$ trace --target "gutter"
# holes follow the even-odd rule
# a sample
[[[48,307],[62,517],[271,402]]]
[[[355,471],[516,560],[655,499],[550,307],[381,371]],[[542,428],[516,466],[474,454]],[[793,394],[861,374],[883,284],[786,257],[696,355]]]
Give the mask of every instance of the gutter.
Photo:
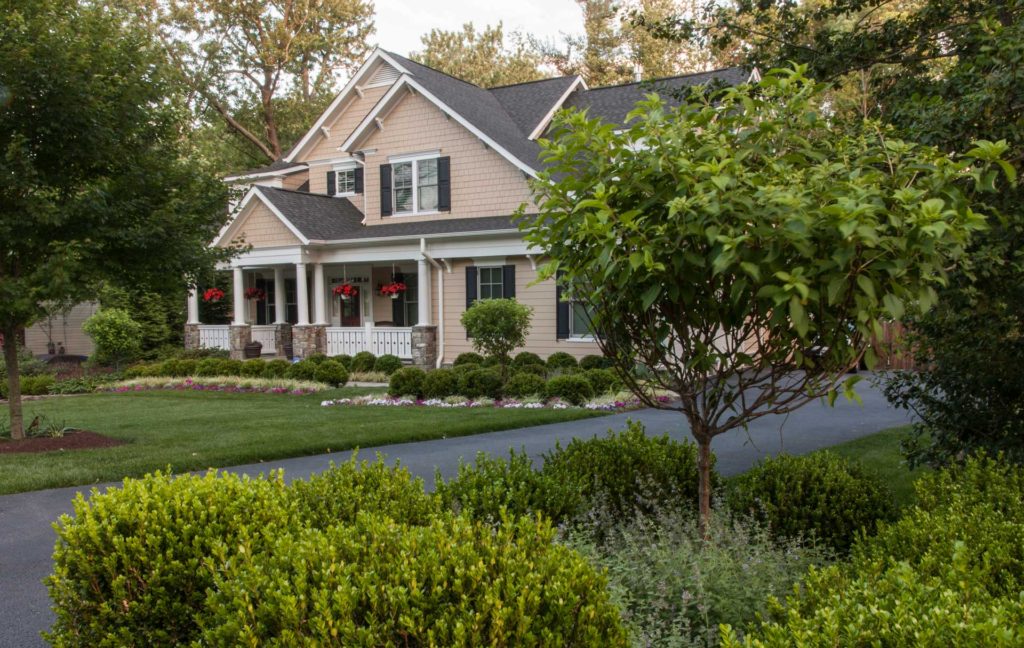
[[[419,239],[421,242],[427,239],[460,238],[467,237],[513,234],[521,234],[519,229],[503,229],[501,230],[483,230],[471,232],[449,232],[419,235],[413,234],[404,236],[400,235],[384,237],[326,240],[309,240],[308,245],[357,245],[367,243],[392,243]]]

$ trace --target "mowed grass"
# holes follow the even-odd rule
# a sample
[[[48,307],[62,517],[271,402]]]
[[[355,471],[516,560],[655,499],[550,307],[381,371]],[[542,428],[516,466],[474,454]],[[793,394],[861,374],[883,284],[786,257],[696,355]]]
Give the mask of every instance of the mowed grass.
[[[882,431],[876,434],[864,437],[829,448],[829,450],[849,459],[860,461],[880,476],[894,492],[897,504],[901,508],[913,504],[915,499],[913,482],[926,472],[925,468],[910,470],[899,451],[900,441],[907,436],[910,430],[910,426],[903,426]]]
[[[26,423],[39,415],[72,427],[89,430],[129,442],[122,446],[100,449],[33,453],[0,453],[0,494],[110,481],[166,469],[181,472],[404,442],[453,437],[600,416],[597,412],[580,409],[527,409],[348,406],[320,407],[322,399],[358,396],[380,390],[348,388],[303,396],[279,394],[237,394],[206,392],[153,391],[51,398],[24,402]],[[0,412],[0,421],[7,421],[6,406]]]

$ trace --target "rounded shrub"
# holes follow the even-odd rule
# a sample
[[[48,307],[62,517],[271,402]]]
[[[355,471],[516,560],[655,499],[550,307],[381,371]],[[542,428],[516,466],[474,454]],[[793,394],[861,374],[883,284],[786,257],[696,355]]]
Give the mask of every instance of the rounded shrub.
[[[390,354],[385,354],[377,358],[374,365],[373,371],[383,373],[389,376],[404,366],[401,359],[394,355]]]
[[[522,371],[512,376],[506,385],[504,391],[507,396],[518,398],[527,398],[536,397],[542,395],[546,384],[544,379],[536,374],[526,371]]]
[[[576,553],[554,542],[554,531],[547,522],[524,518],[496,527],[449,514],[437,517],[427,526],[410,526],[383,516],[362,512],[353,524],[306,531],[293,537],[283,537],[268,553],[240,558],[221,572],[211,596],[201,644],[208,645],[303,645],[446,646],[456,648],[476,646],[625,646],[629,643],[602,576]]]
[[[526,364],[512,370],[512,374],[529,373],[544,379],[547,375],[547,370],[544,365],[536,364]]]
[[[261,359],[251,359],[243,362],[240,376],[252,378],[258,378],[266,376],[266,362]]]
[[[481,365],[476,363],[466,363],[459,365],[453,365],[452,369],[457,375],[461,376],[469,372],[474,371],[481,368]]]
[[[558,398],[573,405],[581,406],[594,397],[594,391],[589,381],[581,375],[573,374],[568,374],[554,377],[545,384],[544,394],[546,398]]]
[[[318,365],[328,359],[328,357],[325,353],[317,352],[312,354],[303,359],[307,360],[307,361]]]
[[[501,397],[503,386],[501,376],[496,370],[483,368],[462,373],[459,378],[459,394],[467,398],[474,399],[482,397],[497,399]]]
[[[500,360],[495,356],[488,356],[485,357],[481,366],[485,368],[495,368],[500,366]]]
[[[220,359],[219,375],[226,376],[240,376],[243,363],[241,360],[229,359]]]
[[[299,360],[301,361],[291,364],[285,374],[287,378],[295,380],[310,381],[315,380],[316,364],[307,360]]]
[[[565,352],[557,352],[552,354],[548,357],[546,365],[548,369],[552,371],[559,370],[564,371],[578,368],[578,363],[575,357]]]
[[[423,396],[423,385],[426,375],[424,371],[416,367],[405,367],[393,373],[390,378],[388,391],[389,395],[396,397],[406,396],[410,396],[418,398]]]
[[[621,386],[621,382],[615,372],[609,369],[594,368],[583,371],[582,375],[590,384],[596,397],[605,394],[618,390]]]
[[[590,354],[585,356],[579,360],[579,368],[583,370],[600,369],[609,369],[613,366],[611,360],[603,356]]]
[[[372,353],[368,351],[361,351],[356,354],[353,357],[351,364],[351,371],[353,372],[364,373],[372,371],[376,362],[376,356]]]
[[[144,363],[135,363],[125,368],[122,373],[125,379],[133,379],[143,377],[148,367],[148,365]]]
[[[856,535],[863,530],[873,535],[878,521],[893,519],[895,512],[894,496],[882,480],[858,462],[851,462],[832,452],[821,452],[803,456],[782,455],[766,459],[733,481],[728,496],[728,504],[734,511],[749,515],[766,524],[775,535],[782,537],[812,536],[840,551],[847,551]]]
[[[482,355],[474,352],[465,352],[459,354],[453,362],[453,366],[458,367],[462,365],[469,364],[483,365],[484,359]]]
[[[55,376],[48,374],[39,374],[37,375],[25,376],[21,378],[20,383],[21,394],[26,396],[43,395],[49,394],[56,384]],[[0,382],[0,396],[6,398],[8,394],[9,382],[5,379]]]
[[[353,356],[345,354],[340,354],[342,355],[334,356],[330,358],[342,364],[347,370],[352,371]]]
[[[293,529],[297,511],[279,474],[257,480],[211,472],[204,476],[151,474],[141,479],[126,479],[121,487],[94,493],[87,499],[79,493],[73,502],[74,516],[63,515],[58,522],[53,574],[46,581],[57,618],[48,639],[54,645],[99,646],[155,646],[188,645],[198,636],[199,616],[205,613],[207,590],[214,586],[214,574],[233,562],[241,551],[250,555],[263,549],[269,541]]]
[[[180,368],[180,360],[176,359],[169,359],[157,364],[153,375],[164,377],[180,377],[184,375]]]
[[[219,358],[212,357],[200,360],[197,366],[196,372],[196,376],[209,377],[218,375],[221,365],[221,359]]]
[[[424,378],[422,389],[424,398],[431,399],[444,399],[458,394],[458,377],[453,370],[442,368],[427,372]]]
[[[185,358],[178,360],[178,371],[180,376],[195,376],[198,368],[198,360],[191,358]]]
[[[348,372],[342,364],[333,360],[327,360],[316,365],[314,373],[314,380],[321,383],[327,384],[333,387],[342,387],[348,382],[349,376]]]
[[[289,361],[282,359],[275,359],[273,360],[267,361],[264,370],[264,375],[268,378],[284,378],[291,365]]]
[[[523,367],[530,365],[538,365],[544,368],[545,364],[544,361],[535,353],[524,351],[517,354],[513,359],[510,365],[513,371],[516,371]]]

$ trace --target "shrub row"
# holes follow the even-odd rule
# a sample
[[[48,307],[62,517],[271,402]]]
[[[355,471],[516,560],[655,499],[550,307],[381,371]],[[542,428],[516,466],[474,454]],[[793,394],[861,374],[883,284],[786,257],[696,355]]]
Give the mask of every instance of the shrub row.
[[[34,375],[20,376],[20,389],[22,395],[45,395],[50,393],[56,382],[55,377],[50,374],[42,373]],[[9,385],[5,377],[0,384],[0,397],[7,398]]]
[[[559,375],[548,380],[526,369],[514,374],[504,383],[498,370],[465,363],[450,369],[439,369],[428,372],[412,367],[403,368],[391,375],[388,393],[393,396],[410,396],[420,398],[446,398],[452,396],[462,396],[468,398],[557,398],[575,405],[581,405],[594,397],[617,390],[621,386],[617,376],[610,369],[592,369],[576,374]]]
[[[613,363],[606,357],[595,355],[587,355],[577,361],[575,357],[565,352],[557,352],[550,355],[546,361],[535,353],[524,351],[513,357],[510,366],[511,372],[516,372],[533,367],[539,368],[542,376],[549,371],[553,373],[575,370],[610,369]],[[498,361],[494,358],[487,358],[475,352],[465,352],[458,355],[452,365],[456,367],[468,364],[472,364],[487,367],[496,366]]]
[[[322,382],[336,387],[344,386],[348,380],[348,371],[342,361],[332,358],[314,356],[295,363],[282,359],[269,360],[253,359],[242,361],[215,357],[211,357],[200,360],[190,359],[172,359],[157,363],[141,364],[130,367],[125,371],[125,377],[129,379],[141,377],[185,377],[192,376],[205,377],[230,376],[252,378],[288,378],[298,380]]]

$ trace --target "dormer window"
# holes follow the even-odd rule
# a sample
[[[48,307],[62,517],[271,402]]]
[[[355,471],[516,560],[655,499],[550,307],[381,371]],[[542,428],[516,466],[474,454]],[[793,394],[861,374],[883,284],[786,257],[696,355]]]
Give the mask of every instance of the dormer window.
[[[358,163],[352,162],[335,165],[332,171],[327,172],[327,195],[342,197],[352,196],[363,193],[363,169]]]
[[[436,153],[391,158],[389,164],[381,165],[381,211],[383,216],[400,215],[432,214],[441,211],[450,211],[450,158],[441,156]]]
[[[341,170],[337,171],[337,188],[336,195],[350,195],[355,193],[355,171],[354,167],[349,169]]]

